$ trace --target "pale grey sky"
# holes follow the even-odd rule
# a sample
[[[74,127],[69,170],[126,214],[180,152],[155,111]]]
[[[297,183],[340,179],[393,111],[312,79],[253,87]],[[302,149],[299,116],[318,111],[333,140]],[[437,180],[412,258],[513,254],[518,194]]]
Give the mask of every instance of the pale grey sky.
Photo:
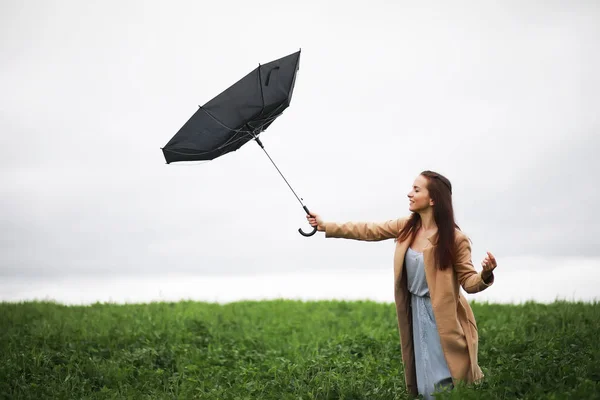
[[[6,278],[118,274],[139,276],[177,272],[218,275],[335,270],[367,271],[371,268],[391,268],[393,243],[355,243],[325,240],[321,233],[307,239],[298,234],[297,227],[308,228],[300,205],[259,147],[252,143],[213,162],[166,165],[160,149],[198,108],[258,65],[303,49],[291,107],[262,136],[263,144],[307,206],[329,220],[387,220],[408,214],[406,194],[420,170],[434,169],[452,180],[458,224],[474,239],[474,262],[477,267],[488,249],[507,262],[515,257],[559,257],[599,260],[600,216],[593,212],[598,202],[600,78],[600,3],[593,1],[423,2],[267,1],[176,2],[124,1],[12,1],[0,4],[0,129],[3,144],[0,148],[0,277]]]

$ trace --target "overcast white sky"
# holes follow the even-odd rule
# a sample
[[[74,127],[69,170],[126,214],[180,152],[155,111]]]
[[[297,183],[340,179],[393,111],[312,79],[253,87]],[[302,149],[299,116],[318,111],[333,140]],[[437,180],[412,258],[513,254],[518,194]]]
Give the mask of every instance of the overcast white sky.
[[[600,281],[600,216],[595,211],[599,202],[600,144],[600,4],[596,1],[415,2],[399,1],[222,1],[209,3],[193,1],[4,1],[0,5],[0,268],[4,299],[20,299],[53,294],[58,297],[84,282],[137,280],[155,294],[169,274],[227,281],[285,273],[314,283],[319,273],[369,275],[391,273],[394,242],[364,243],[300,236],[296,228],[308,229],[302,208],[261,149],[253,143],[210,163],[166,164],[160,149],[199,107],[257,66],[303,49],[291,107],[261,136],[266,148],[305,204],[328,220],[382,221],[408,215],[406,194],[418,172],[431,168],[452,180],[457,221],[473,241],[473,260],[478,269],[487,249],[498,256],[497,283],[488,295],[499,301],[510,296],[539,299],[574,293],[587,300],[597,295],[595,288]],[[211,283],[212,297],[229,298],[240,289]],[[323,289],[319,296],[351,296],[357,290],[340,293]],[[95,298],[120,297],[106,285]],[[278,288],[282,296],[306,295]],[[530,293],[522,283],[537,279]],[[371,294],[387,290],[374,285]]]

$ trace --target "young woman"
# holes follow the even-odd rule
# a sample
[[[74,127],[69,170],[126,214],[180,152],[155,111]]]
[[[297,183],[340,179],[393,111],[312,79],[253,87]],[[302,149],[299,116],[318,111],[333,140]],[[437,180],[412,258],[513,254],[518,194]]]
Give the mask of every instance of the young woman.
[[[326,237],[371,241],[395,239],[396,243],[394,259],[394,292],[405,379],[408,391],[416,397],[420,394],[429,399],[432,393],[445,388],[452,388],[460,381],[471,383],[479,382],[484,376],[478,364],[478,332],[475,318],[470,305],[460,291],[460,286],[468,293],[477,293],[491,286],[494,281],[493,270],[498,266],[494,256],[488,252],[482,263],[483,270],[478,274],[472,263],[470,241],[455,223],[452,201],[452,185],[446,177],[431,171],[424,171],[415,179],[412,190],[408,193],[410,216],[381,223],[340,223],[326,222],[316,214],[306,215],[309,223],[325,233]]]

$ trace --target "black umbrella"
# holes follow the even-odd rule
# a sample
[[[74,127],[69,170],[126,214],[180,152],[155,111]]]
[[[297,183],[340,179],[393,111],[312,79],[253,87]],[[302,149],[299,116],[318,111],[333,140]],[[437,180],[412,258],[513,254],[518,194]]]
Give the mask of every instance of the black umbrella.
[[[162,149],[167,164],[174,162],[187,161],[211,160],[238,149],[250,140],[255,140],[263,150],[292,191],[307,214],[311,213],[292,188],[265,149],[259,137],[290,104],[297,72],[299,68],[300,51],[259,66],[220,94],[199,108]],[[314,228],[312,232],[306,233],[298,229],[303,236],[313,236],[318,229]]]

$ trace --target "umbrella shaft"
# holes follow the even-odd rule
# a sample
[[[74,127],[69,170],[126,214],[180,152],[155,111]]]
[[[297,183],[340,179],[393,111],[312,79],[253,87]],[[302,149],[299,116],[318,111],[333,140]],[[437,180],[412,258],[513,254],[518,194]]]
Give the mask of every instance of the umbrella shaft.
[[[293,193],[300,203],[307,214],[311,214],[310,213],[308,209],[302,202],[302,201],[293,189],[287,180],[281,172],[277,166],[264,147],[264,146],[258,137],[254,136],[256,141],[263,150],[269,159],[275,167],[279,173]]]

